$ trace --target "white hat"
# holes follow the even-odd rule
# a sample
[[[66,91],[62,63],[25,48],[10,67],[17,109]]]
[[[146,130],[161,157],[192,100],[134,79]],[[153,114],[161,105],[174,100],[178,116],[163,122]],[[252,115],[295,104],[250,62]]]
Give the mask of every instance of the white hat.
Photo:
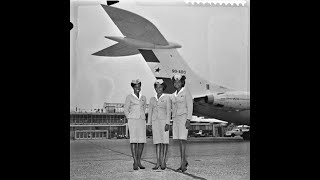
[[[174,80],[180,80],[182,77],[182,75],[180,74],[175,74],[173,77]]]
[[[154,84],[163,84],[164,80],[163,82],[163,79],[157,79]]]
[[[140,83],[141,81],[138,79],[134,80],[133,79],[131,83],[136,84]]]

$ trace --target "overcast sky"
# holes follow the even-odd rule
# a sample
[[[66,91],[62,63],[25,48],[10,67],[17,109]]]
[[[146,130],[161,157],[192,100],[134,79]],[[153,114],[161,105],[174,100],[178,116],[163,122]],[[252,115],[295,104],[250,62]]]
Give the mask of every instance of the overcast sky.
[[[183,46],[178,51],[185,60],[196,73],[212,82],[240,91],[250,91],[249,70],[249,26],[248,7],[213,7],[185,6],[181,7],[175,6],[171,7],[167,6],[139,6],[133,3],[121,2],[113,6],[127,10],[142,16],[151,21],[168,41],[175,42]],[[75,28],[70,31],[70,82],[70,100],[71,108],[79,107],[88,109],[92,108],[102,108],[103,102],[116,103],[123,103],[127,94],[131,93],[132,89],[130,85],[131,80],[139,78],[142,82],[142,89],[141,93],[145,95],[148,102],[150,97],[156,95],[152,85],[155,79],[152,73],[141,54],[124,57],[105,57],[93,56],[92,54],[117,42],[104,38],[104,36],[123,36],[119,30],[102,7],[98,6],[80,6],[78,9],[78,31]],[[72,43],[76,33],[78,32],[76,41]]]

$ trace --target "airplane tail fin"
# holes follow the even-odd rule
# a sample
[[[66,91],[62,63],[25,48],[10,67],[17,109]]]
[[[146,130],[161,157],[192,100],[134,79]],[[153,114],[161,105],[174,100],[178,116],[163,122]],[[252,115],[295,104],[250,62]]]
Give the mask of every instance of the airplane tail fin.
[[[175,92],[175,90],[171,81],[171,75],[169,67],[167,67],[167,64],[161,63],[160,62],[158,58],[155,54],[153,50],[145,50],[139,49],[139,51],[145,60],[147,64],[152,72],[156,79],[162,79],[165,83],[167,86],[167,87],[164,91],[164,93],[171,93]]]
[[[101,50],[97,52],[92,54],[92,55],[99,56],[108,56],[115,57],[122,56],[126,56],[138,54],[140,53],[137,49],[130,46],[124,43],[120,43],[122,42],[115,44],[107,48]]]
[[[139,49],[139,50],[152,72],[157,79],[163,79],[167,85],[167,89],[163,93],[172,93],[176,91],[173,87],[173,84],[171,80],[174,74],[178,74],[185,75],[187,84],[192,84],[192,86],[187,87],[196,94],[204,94],[211,90],[215,92],[225,92],[233,90],[213,83],[212,83],[197,75],[190,67],[181,56],[177,50],[178,49],[172,48],[174,49],[163,49],[143,50]]]
[[[174,74],[181,74],[186,76],[186,84],[189,84],[188,89],[196,94],[205,94],[212,90],[216,92],[223,92],[230,91],[230,89],[211,83],[203,78],[194,73],[187,63],[182,58],[176,48],[177,46],[168,46],[173,43],[168,42],[160,32],[155,25],[143,17],[128,11],[114,7],[104,5],[100,4],[124,36],[127,38],[149,43],[156,45],[151,48],[139,48],[124,44],[120,41],[119,43],[93,54],[99,56],[123,56],[132,55],[140,53],[143,57],[157,80],[162,78],[167,85],[167,89],[163,93],[172,93],[175,91],[171,79]]]

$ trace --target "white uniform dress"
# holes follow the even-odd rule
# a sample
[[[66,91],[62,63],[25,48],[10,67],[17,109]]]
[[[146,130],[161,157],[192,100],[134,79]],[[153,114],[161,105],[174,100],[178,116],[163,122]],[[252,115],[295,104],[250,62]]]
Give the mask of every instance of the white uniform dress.
[[[188,133],[188,129],[186,129],[185,124],[187,119],[192,119],[193,105],[192,97],[190,92],[184,87],[178,92],[180,93],[177,93],[177,91],[171,95],[172,104],[173,130],[173,139],[178,139],[187,140]]]
[[[169,130],[165,132],[165,128],[166,124],[170,125],[171,113],[171,101],[169,95],[166,95],[162,94],[158,100],[157,96],[151,98],[149,103],[148,112],[148,125],[152,125],[153,143],[156,144],[162,143],[165,144],[169,144]]]
[[[124,106],[124,113],[128,120],[128,124],[130,139],[130,143],[146,143],[146,120],[145,116],[146,102],[146,97],[140,94],[139,95],[139,99],[135,94],[131,94],[126,97],[126,100]]]

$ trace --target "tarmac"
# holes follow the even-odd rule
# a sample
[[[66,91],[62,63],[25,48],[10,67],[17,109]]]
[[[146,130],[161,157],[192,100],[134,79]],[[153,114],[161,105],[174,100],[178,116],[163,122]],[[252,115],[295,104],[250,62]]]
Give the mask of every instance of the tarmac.
[[[207,138],[188,138],[186,153],[189,164],[188,170],[183,173],[175,170],[180,166],[180,159],[179,144],[174,140],[170,139],[170,142],[167,157],[167,169],[163,170],[152,170],[156,162],[155,146],[152,142],[152,138],[148,138],[143,151],[142,159],[142,164],[146,169],[133,170],[133,161],[130,150],[129,139],[111,139],[89,140],[70,140],[70,179],[110,179],[114,180],[118,179],[124,180],[129,179],[131,180],[146,179],[150,180],[155,179],[178,179],[184,180],[188,179],[215,180],[239,180],[250,179],[250,141],[246,141],[239,137],[221,138],[209,137]]]

